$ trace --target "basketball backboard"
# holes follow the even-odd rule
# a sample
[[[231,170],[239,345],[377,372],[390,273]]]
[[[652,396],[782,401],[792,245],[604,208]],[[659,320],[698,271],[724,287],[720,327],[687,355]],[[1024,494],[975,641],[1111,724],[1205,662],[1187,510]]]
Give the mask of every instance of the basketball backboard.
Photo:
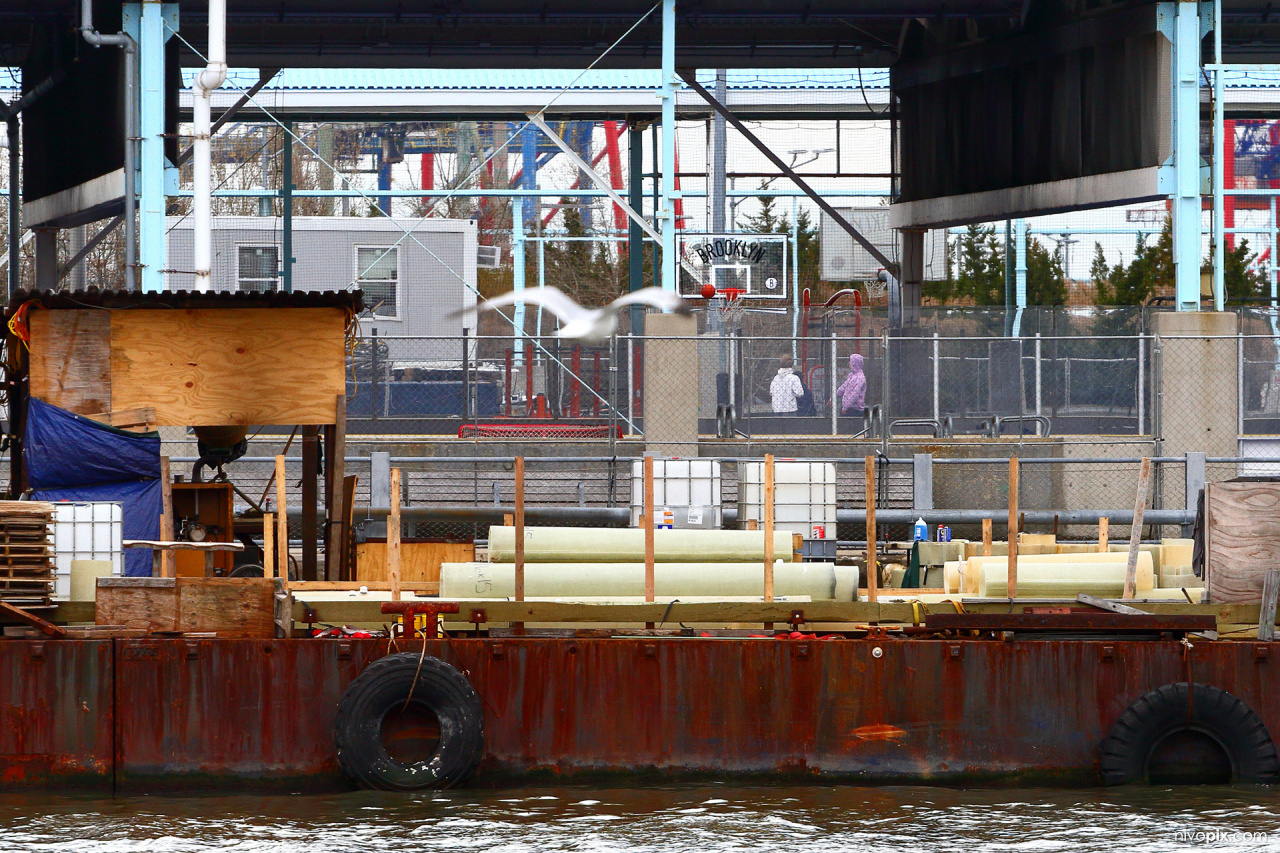
[[[741,298],[779,300],[787,299],[790,267],[789,235],[785,233],[747,233],[719,234],[686,232],[679,235],[680,266],[680,294],[691,299],[705,299],[711,292],[709,286],[715,288],[715,294],[723,295],[728,290],[741,291]]]

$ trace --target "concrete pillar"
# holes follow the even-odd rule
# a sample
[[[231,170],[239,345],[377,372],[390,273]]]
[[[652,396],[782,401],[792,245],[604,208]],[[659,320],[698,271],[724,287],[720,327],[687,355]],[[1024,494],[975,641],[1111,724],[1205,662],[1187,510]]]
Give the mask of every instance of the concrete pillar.
[[[643,410],[643,433],[647,450],[662,456],[698,456],[699,373],[696,317],[671,314],[649,314],[645,323]]]
[[[57,229],[40,228],[35,230],[35,290],[55,290],[58,284],[57,267]]]
[[[913,511],[925,511],[934,509],[933,494],[933,456],[929,453],[914,453],[913,458]]]
[[[1209,456],[1234,456],[1238,454],[1237,316],[1231,313],[1205,312],[1162,312],[1154,315],[1154,333],[1159,336],[1160,353],[1155,390],[1159,416],[1158,454],[1162,456],[1181,456],[1185,454],[1205,454]],[[1184,507],[1194,496],[1181,494],[1185,484],[1170,476],[1161,483],[1162,507]]]
[[[901,266],[900,273],[902,316],[904,325],[918,324],[922,299],[922,287],[924,276],[924,260],[926,229],[901,229]]]

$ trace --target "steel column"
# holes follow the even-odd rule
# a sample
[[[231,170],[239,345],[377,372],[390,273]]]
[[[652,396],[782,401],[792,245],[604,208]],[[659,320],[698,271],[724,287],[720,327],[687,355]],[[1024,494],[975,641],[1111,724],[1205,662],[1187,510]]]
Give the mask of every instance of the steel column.
[[[167,265],[167,243],[165,181],[165,169],[169,166],[165,157],[165,43],[178,26],[178,4],[149,0],[142,0],[138,30],[139,94],[138,221],[138,245],[139,285],[143,292],[162,292],[165,288],[163,270]]]
[[[1230,140],[1224,139],[1227,124],[1224,120],[1224,112],[1222,79],[1221,0],[1213,0],[1214,51],[1213,56],[1215,66],[1212,77],[1213,94],[1212,109],[1210,120],[1213,143],[1212,183],[1213,229],[1212,245],[1213,257],[1213,293],[1215,311],[1222,311],[1225,303],[1225,258],[1227,247],[1224,238],[1225,216],[1224,189],[1225,185],[1224,164],[1226,157],[1224,150],[1228,144],[1234,147],[1234,137]],[[1199,57],[1199,43],[1196,52]]]
[[[1173,76],[1172,82],[1174,194],[1172,227],[1176,301],[1178,311],[1198,311],[1200,307],[1201,213],[1200,178],[1199,93],[1201,28],[1198,1],[1180,0],[1176,4],[1172,30]]]
[[[293,242],[293,143],[294,139],[293,122],[289,121],[283,124],[282,155],[282,178],[281,189],[283,226],[282,231],[281,262],[282,266],[281,277],[281,289],[287,293],[292,291]]]
[[[660,223],[662,254],[661,288],[670,291],[678,290],[677,272],[675,200],[676,104],[676,89],[678,85],[675,63],[676,0],[663,0],[662,45],[661,57],[662,83],[661,119],[662,131],[661,182],[661,202],[657,217]]]

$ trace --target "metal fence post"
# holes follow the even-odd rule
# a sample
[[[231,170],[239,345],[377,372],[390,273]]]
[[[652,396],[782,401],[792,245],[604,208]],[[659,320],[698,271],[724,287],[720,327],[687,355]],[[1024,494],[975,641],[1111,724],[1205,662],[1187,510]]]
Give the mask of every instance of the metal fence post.
[[[1035,413],[1038,417],[1042,415],[1042,338],[1041,333],[1037,332],[1035,336],[1035,347],[1034,351],[1035,355],[1034,369],[1035,375]],[[1041,429],[1037,424],[1037,431]]]
[[[1137,410],[1138,414],[1137,435],[1145,435],[1145,341],[1142,335],[1138,335],[1137,364]]]
[[[627,361],[626,366],[628,405],[627,403],[628,419],[628,435],[632,436],[636,435],[635,422],[635,349],[634,334],[630,332],[627,336]]]
[[[1187,452],[1185,458],[1185,488],[1184,509],[1191,514],[1197,513],[1199,495],[1205,486],[1207,477],[1206,470],[1206,452]],[[1182,533],[1184,537],[1190,537],[1193,532],[1194,525],[1183,525]]]
[[[933,336],[932,357],[933,389],[933,418],[936,422],[940,420],[940,351],[939,334],[934,331]]]
[[[1245,410],[1244,391],[1244,338],[1242,333],[1238,331],[1237,336],[1237,448],[1239,436],[1244,434],[1244,414]]]
[[[888,439],[891,409],[890,402],[891,393],[890,388],[891,373],[889,361],[890,357],[890,346],[889,333],[887,329],[882,332],[882,361],[881,416],[881,452],[887,459],[889,444]]]
[[[469,330],[463,326],[461,335],[462,351],[462,357],[461,361],[462,373],[462,407],[461,416],[464,421],[470,418],[471,406],[470,394],[471,390],[469,364]]]
[[[831,435],[835,437],[838,433],[838,417],[840,406],[837,396],[837,369],[838,365],[837,342],[837,334],[833,331],[831,335],[831,343],[829,389],[829,399],[831,410]]]

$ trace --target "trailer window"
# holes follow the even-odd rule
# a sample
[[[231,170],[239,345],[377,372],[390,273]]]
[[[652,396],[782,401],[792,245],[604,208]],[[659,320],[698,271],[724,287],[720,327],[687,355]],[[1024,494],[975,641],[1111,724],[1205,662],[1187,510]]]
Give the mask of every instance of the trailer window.
[[[242,292],[273,292],[279,289],[279,263],[278,248],[274,246],[240,246],[238,250],[237,289]]]
[[[356,284],[364,293],[364,304],[372,309],[376,317],[397,318],[398,251],[396,247],[357,247],[357,267]]]

